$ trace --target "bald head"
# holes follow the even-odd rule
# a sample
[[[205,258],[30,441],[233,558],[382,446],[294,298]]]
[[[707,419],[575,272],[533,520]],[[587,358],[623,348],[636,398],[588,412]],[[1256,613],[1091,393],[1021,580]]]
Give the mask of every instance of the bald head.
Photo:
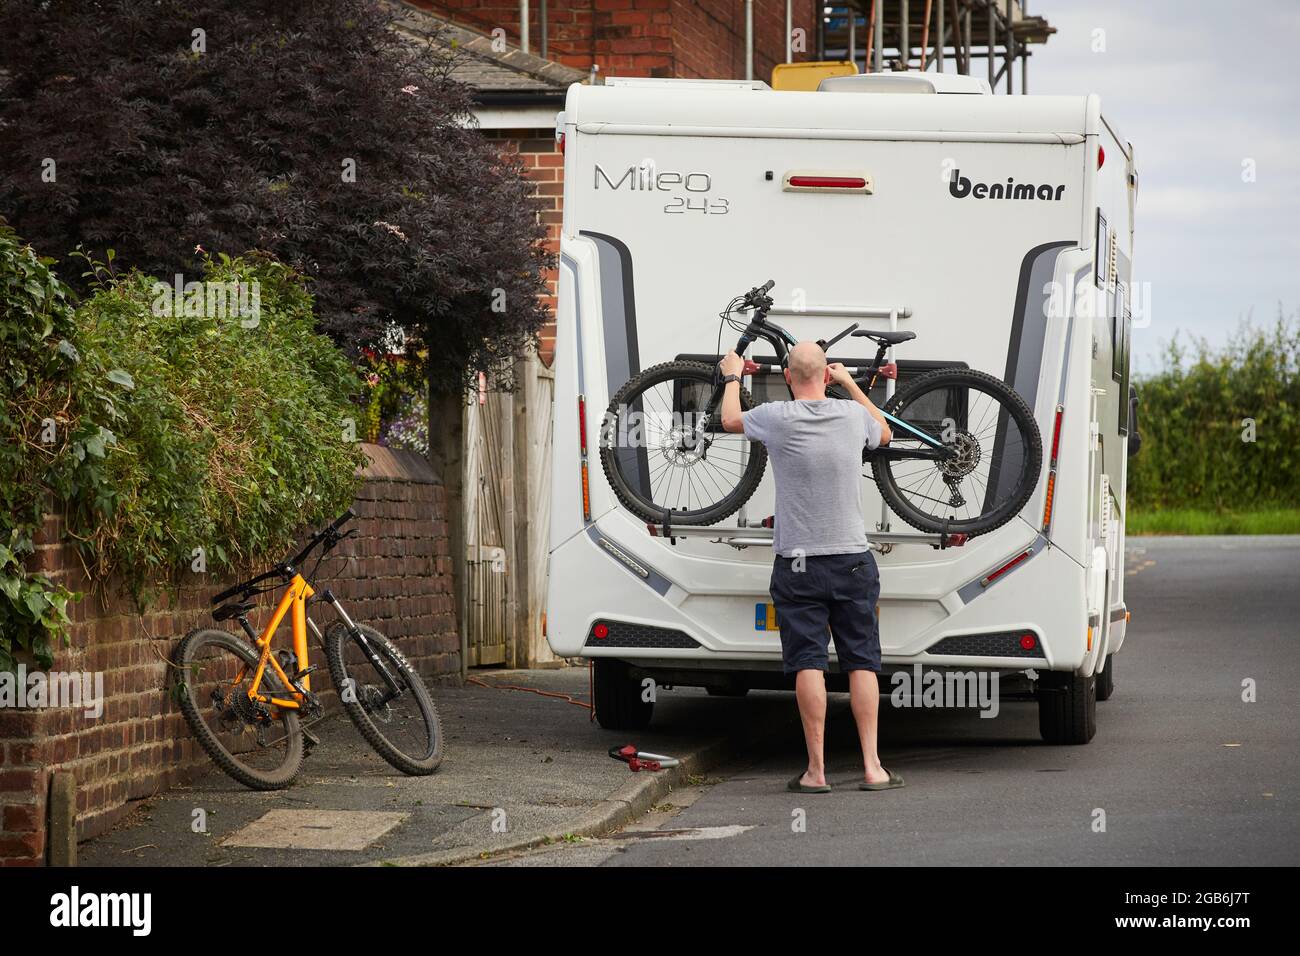
[[[822,348],[815,341],[801,341],[792,348],[789,354],[789,373],[792,387],[816,387],[824,384],[827,365],[826,357]]]

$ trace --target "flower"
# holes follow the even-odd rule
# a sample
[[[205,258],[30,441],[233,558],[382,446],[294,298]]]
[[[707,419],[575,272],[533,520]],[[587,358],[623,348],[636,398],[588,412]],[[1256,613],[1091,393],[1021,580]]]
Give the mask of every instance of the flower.
[[[373,225],[383,228],[406,243],[407,237],[400,228],[390,223],[383,221],[375,221]]]

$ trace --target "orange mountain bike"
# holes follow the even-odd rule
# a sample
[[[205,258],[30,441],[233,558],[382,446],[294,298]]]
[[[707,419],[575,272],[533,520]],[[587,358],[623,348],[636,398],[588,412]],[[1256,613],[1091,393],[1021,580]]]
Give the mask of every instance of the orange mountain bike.
[[[391,765],[412,776],[432,773],[442,760],[442,736],[436,709],[424,681],[397,648],[376,629],[354,623],[330,589],[315,591],[308,582],[329,552],[352,533],[339,531],[356,514],[351,510],[311,538],[296,556],[213,597],[215,621],[238,620],[248,639],[223,630],[199,629],[182,639],[177,656],[179,706],[203,748],[226,773],[251,789],[266,790],[288,787],[298,773],[303,759],[319,741],[306,727],[324,713],[320,699],[310,689],[310,675],[316,668],[308,663],[308,630],[323,651],[345,711],[370,745]],[[280,588],[281,584],[262,585],[275,579],[286,587],[275,612],[259,636],[247,619],[255,595]],[[322,633],[307,613],[308,603],[328,603],[339,618]],[[271,652],[274,636],[287,616],[292,628],[292,648]],[[310,575],[299,570],[318,546],[321,550]]]

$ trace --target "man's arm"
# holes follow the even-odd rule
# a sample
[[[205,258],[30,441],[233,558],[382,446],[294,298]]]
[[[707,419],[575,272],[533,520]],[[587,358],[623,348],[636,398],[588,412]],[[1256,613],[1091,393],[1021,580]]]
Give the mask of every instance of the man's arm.
[[[834,382],[844,388],[849,397],[865,407],[880,426],[881,432],[880,444],[884,445],[889,443],[892,437],[892,432],[885,418],[879,409],[861,389],[854,380],[850,372],[840,363],[832,363],[828,367]]]
[[[737,380],[725,383],[721,408],[721,417],[724,430],[731,433],[744,433],[744,425],[740,399],[740,384]],[[744,367],[743,359],[733,350],[728,353],[719,364],[723,376],[731,375],[740,376]]]

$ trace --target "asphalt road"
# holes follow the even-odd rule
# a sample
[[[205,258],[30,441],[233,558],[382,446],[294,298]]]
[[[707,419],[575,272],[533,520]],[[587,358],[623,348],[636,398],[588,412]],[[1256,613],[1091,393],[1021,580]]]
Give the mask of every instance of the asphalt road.
[[[1300,537],[1130,538],[1127,560],[1127,601],[1133,613],[1130,634],[1117,660],[1115,696],[1098,704],[1098,733],[1088,746],[1054,747],[1041,743],[1033,701],[1004,702],[996,719],[980,718],[974,711],[888,710],[882,715],[882,761],[908,780],[904,790],[874,794],[855,790],[861,763],[846,696],[833,694],[828,723],[828,796],[786,793],[784,784],[804,763],[797,727],[693,789],[678,793],[639,824],[610,839],[554,848],[494,861],[491,865],[611,865],[615,866],[1004,864],[1223,865],[1295,865],[1300,862],[1300,694]],[[1242,701],[1246,680],[1255,682],[1257,701]],[[757,695],[717,703],[744,709]]]

